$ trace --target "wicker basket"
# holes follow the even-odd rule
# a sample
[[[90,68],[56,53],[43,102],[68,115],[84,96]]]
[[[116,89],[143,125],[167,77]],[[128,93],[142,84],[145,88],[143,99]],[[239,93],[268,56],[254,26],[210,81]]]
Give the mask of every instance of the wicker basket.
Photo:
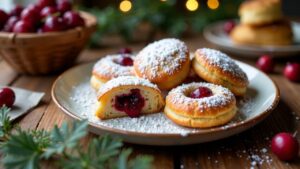
[[[6,33],[0,32],[0,54],[6,62],[7,62],[18,72],[23,74],[38,75],[54,73],[59,72],[67,68],[72,65],[83,48],[91,35],[96,29],[96,18],[88,13],[81,12],[81,16],[85,19],[86,25],[85,27],[80,27],[62,32],[57,32],[40,34],[36,34],[32,33],[24,34]]]

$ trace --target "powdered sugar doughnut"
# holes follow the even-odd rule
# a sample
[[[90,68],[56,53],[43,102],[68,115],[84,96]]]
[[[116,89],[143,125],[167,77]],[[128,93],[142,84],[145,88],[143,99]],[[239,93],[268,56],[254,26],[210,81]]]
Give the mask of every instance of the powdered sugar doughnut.
[[[195,83],[185,84],[175,88],[169,92],[166,98],[166,104],[164,112],[172,121],[180,125],[189,127],[204,128],[222,125],[230,121],[235,115],[237,111],[236,100],[233,94],[227,89],[221,86],[208,83],[201,82]],[[192,98],[191,93],[196,92],[194,91],[201,88],[211,91],[210,95],[200,97],[196,98]]]
[[[91,84],[93,88],[98,89],[105,83],[110,80],[117,77],[124,76],[135,76],[134,72],[133,65],[134,56],[129,54],[117,54],[113,55],[109,55],[101,59],[95,64],[93,68],[91,80]]]
[[[160,89],[165,89],[167,90],[172,88],[179,84],[185,79],[189,72],[190,66],[189,52],[186,45],[181,41],[177,39],[173,39],[165,39],[154,42],[150,44],[143,49],[138,53],[134,62],[134,68],[136,75],[140,77],[145,78],[154,83],[157,84]]]
[[[195,53],[195,57],[192,62],[192,65],[197,74],[203,79],[208,82],[216,84],[221,85],[231,90],[235,95],[240,96],[244,95],[246,91],[249,82],[247,76],[243,70],[236,64],[234,60],[227,55],[219,51],[213,49],[204,48],[198,49]]]

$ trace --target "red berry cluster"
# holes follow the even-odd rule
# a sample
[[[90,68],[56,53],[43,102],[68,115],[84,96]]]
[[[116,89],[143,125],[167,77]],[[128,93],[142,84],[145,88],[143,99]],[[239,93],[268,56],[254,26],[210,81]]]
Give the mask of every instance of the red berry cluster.
[[[5,11],[0,10],[0,30],[5,32],[26,33],[30,33],[39,32],[37,33],[50,32],[63,31],[69,29],[79,26],[84,26],[85,24],[84,19],[76,12],[72,10],[72,3],[68,0],[38,0],[35,4],[31,4],[25,8],[17,4],[9,13],[3,12]]]
[[[288,79],[292,81],[296,82],[300,81],[300,64],[298,63],[287,63],[283,71],[284,76]],[[272,73],[274,69],[275,65],[275,63],[272,58],[272,57],[268,55],[264,55],[260,57],[256,63],[256,65],[258,68],[266,73]]]

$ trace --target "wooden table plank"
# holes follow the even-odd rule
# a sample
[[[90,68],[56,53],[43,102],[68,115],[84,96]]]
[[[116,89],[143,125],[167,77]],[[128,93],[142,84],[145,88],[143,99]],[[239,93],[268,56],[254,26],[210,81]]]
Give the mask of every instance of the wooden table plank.
[[[3,60],[1,60],[0,63],[0,87],[1,85],[3,86],[10,85],[18,76],[18,74]]]

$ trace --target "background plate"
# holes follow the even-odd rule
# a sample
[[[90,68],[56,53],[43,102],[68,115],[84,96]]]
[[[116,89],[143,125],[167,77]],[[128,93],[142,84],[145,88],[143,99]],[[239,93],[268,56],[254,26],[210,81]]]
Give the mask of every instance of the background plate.
[[[300,53],[300,24],[296,22],[292,22],[292,27],[294,35],[294,44],[286,46],[266,46],[244,45],[238,45],[233,43],[230,38],[224,31],[223,26],[226,21],[221,21],[212,24],[208,26],[204,29],[204,37],[211,43],[216,45],[224,51],[236,54],[236,56],[245,57],[250,57],[257,58],[261,56],[259,55],[266,54],[270,54],[275,57],[279,57],[294,56]]]
[[[241,132],[253,126],[268,116],[271,111],[275,108],[279,100],[279,92],[277,87],[269,77],[255,68],[244,63],[237,62],[242,69],[247,73],[250,82],[248,90],[244,98],[238,100],[239,114],[228,124],[223,126],[206,129],[193,129],[178,126],[165,117],[163,113],[158,113],[137,118],[131,118],[127,117],[101,121],[93,115],[93,111],[96,100],[96,96],[95,91],[89,86],[89,80],[92,68],[94,63],[80,65],[69,70],[62,74],[54,83],[52,89],[52,97],[56,104],[68,115],[74,119],[78,120],[85,119],[89,119],[89,130],[96,134],[108,133],[115,136],[121,137],[124,141],[132,143],[148,145],[182,145],[199,143],[211,141],[227,137]]]

